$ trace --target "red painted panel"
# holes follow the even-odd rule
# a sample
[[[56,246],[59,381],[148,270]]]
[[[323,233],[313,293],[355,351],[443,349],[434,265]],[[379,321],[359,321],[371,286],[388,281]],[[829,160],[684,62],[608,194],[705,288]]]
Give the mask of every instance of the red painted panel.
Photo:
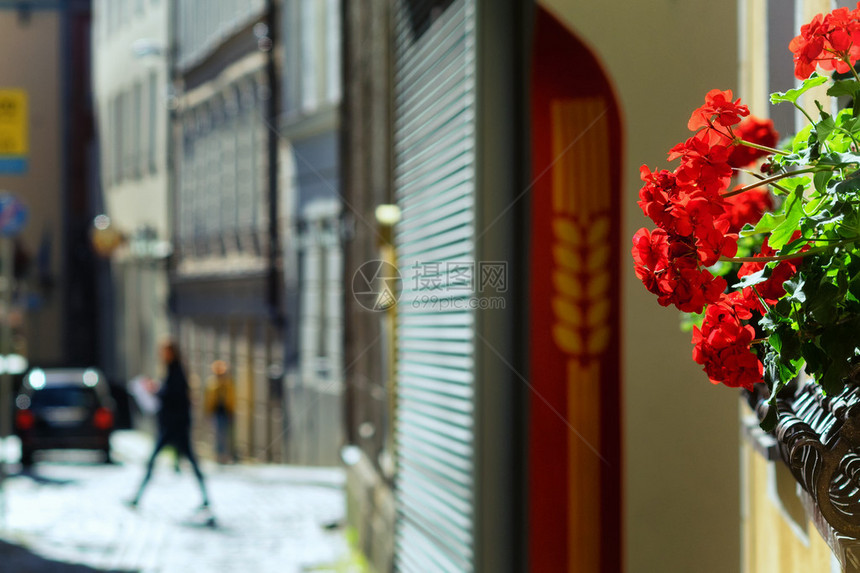
[[[621,571],[621,512],[620,289],[621,175],[622,139],[620,114],[610,83],[594,55],[569,30],[546,11],[538,7],[531,77],[532,117],[532,197],[530,358],[532,393],[530,426],[529,493],[530,571],[540,573],[580,570],[587,564],[596,571]]]

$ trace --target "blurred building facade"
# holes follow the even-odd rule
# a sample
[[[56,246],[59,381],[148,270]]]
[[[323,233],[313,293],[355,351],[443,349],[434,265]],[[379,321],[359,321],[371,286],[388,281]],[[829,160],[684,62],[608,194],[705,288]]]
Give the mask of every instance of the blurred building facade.
[[[101,199],[100,214],[107,215],[92,232],[107,235],[100,253],[106,267],[104,306],[113,309],[102,327],[103,367],[110,377],[123,384],[138,375],[159,377],[158,341],[169,334],[168,307],[167,258],[171,251],[168,197],[171,173],[169,162],[169,107],[171,103],[170,62],[170,0],[132,2],[99,0],[93,6],[93,84],[100,148]]]
[[[284,0],[281,9],[282,39],[282,111],[279,121],[282,187],[281,191],[285,294],[287,309],[285,365],[288,391],[288,446],[290,462],[315,465],[339,464],[338,454],[343,442],[343,346],[344,334],[343,301],[345,282],[342,244],[347,222],[342,216],[340,169],[341,39],[341,0]]]
[[[209,376],[209,365],[216,359],[228,360],[237,385],[237,410],[234,427],[235,442],[239,456],[278,461],[285,456],[281,366],[284,352],[283,331],[285,320],[280,229],[277,120],[280,97],[277,3],[271,0],[233,1],[192,0],[176,3],[175,72],[177,107],[172,123],[175,140],[176,174],[175,194],[172,199],[174,256],[171,272],[171,293],[176,331],[185,354],[193,392],[198,393]],[[197,421],[206,422],[201,403]]]
[[[0,44],[6,56],[0,66],[0,82],[4,113],[17,118],[14,133],[9,131],[10,116],[4,117],[3,149],[0,164],[0,188],[18,197],[29,209],[29,220],[17,240],[16,259],[17,295],[12,315],[18,350],[27,355],[32,365],[91,365],[97,360],[97,312],[95,263],[88,245],[88,226],[92,216],[97,178],[90,77],[90,0],[49,0],[33,3],[5,1],[0,3]]]
[[[343,232],[339,184],[340,2],[300,0],[206,1],[149,0],[113,2],[97,2],[94,64],[102,158],[103,213],[110,217],[111,230],[124,238],[106,254],[116,319],[105,326],[106,366],[124,381],[138,374],[159,375],[154,344],[168,332],[179,339],[195,395],[198,399],[214,359],[229,361],[239,395],[234,439],[240,456],[315,464],[335,464],[342,444]],[[209,440],[208,424],[201,409],[197,414],[199,438]]]

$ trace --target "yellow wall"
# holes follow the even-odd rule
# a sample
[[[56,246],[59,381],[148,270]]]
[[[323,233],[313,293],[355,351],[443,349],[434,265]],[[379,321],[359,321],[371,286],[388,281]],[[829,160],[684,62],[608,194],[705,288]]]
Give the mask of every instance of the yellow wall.
[[[743,535],[743,569],[745,573],[827,573],[840,570],[834,565],[831,551],[813,526],[808,521],[796,493],[796,481],[782,462],[769,463],[745,442],[742,447]],[[740,4],[741,24],[741,61],[740,76],[743,93],[752,95],[747,99],[754,114],[767,117],[770,107],[766,78],[767,58],[792,58],[786,47],[784,53],[768,54],[765,43],[767,35],[766,0],[742,0]],[[801,25],[809,21],[817,14],[831,10],[830,0],[805,0],[798,5],[796,30],[798,34]],[[814,109],[813,100],[825,101],[825,86],[807,94],[804,105],[809,109]]]
[[[736,392],[722,387],[713,387],[691,359],[690,335],[679,331],[677,312],[662,308],[635,277],[629,255],[630,236],[647,223],[636,204],[639,186],[639,165],[664,166],[668,149],[690,135],[685,126],[692,110],[703,103],[707,90],[737,87],[737,10],[734,4],[704,0],[657,0],[607,3],[577,0],[546,0],[541,2],[590,45],[614,82],[622,107],[626,145],[624,172],[623,362],[624,382],[624,552],[627,572],[730,573],[740,570],[740,494]]]
[[[808,519],[796,494],[796,482],[787,467],[781,462],[768,462],[749,445],[745,444],[742,449],[745,486],[744,491],[744,573],[837,573],[841,570],[834,562],[830,549]]]
[[[20,176],[0,176],[0,189],[14,193],[29,207],[30,219],[22,234],[23,243],[31,256],[36,257],[44,229],[50,229],[53,233],[52,271],[57,285],[43,310],[30,314],[27,325],[29,340],[28,348],[30,361],[38,364],[60,360],[62,327],[61,303],[62,297],[61,256],[63,215],[62,210],[61,137],[62,131],[59,57],[60,53],[60,39],[59,20],[56,12],[33,10],[26,25],[20,21],[16,10],[4,9],[0,11],[0,78],[0,88],[21,88],[27,91],[29,98],[30,148],[28,173]]]

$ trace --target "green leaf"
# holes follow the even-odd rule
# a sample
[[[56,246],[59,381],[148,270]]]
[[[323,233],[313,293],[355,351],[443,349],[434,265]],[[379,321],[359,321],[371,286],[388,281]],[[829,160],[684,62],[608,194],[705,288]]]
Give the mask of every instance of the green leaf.
[[[856,275],[852,278],[851,278],[848,284],[848,291],[856,298],[854,299],[860,300],[860,275]]]
[[[844,213],[832,214],[829,210],[825,209],[812,216],[806,216],[802,228],[805,230],[813,231],[817,228],[820,229],[827,225],[830,225],[842,221],[844,217]]]
[[[739,234],[740,237],[748,237],[756,234],[755,227],[749,223],[746,223],[740,231]]]
[[[798,153],[802,150],[808,147],[813,125],[807,124],[800,130],[798,132],[792,141],[792,153]]]
[[[853,194],[860,190],[860,176],[854,175],[849,178],[842,181],[834,186],[833,191],[838,194]]]
[[[765,431],[769,432],[774,429],[778,421],[776,398],[785,386],[785,384],[780,377],[781,373],[779,355],[773,351],[769,351],[765,356],[763,361],[765,382],[771,390],[771,394],[767,402],[768,408],[765,416],[760,423],[760,427]]]
[[[785,219],[785,214],[783,213],[776,214],[765,212],[754,228],[752,234],[768,233],[781,224]]]
[[[772,268],[765,266],[762,270],[745,276],[738,281],[735,285],[735,289],[741,289],[759,284],[768,280],[772,272]]]
[[[820,372],[827,361],[827,355],[813,340],[806,340],[801,345],[801,354],[806,364],[805,370],[810,376],[814,376],[815,373]]]
[[[819,383],[824,391],[828,395],[839,395],[844,389],[844,379],[849,375],[849,368],[845,365],[840,364],[834,361],[827,368],[820,379]]]
[[[822,113],[822,120],[815,125],[815,130],[818,135],[820,141],[827,140],[836,128],[835,122],[829,114]]]
[[[833,84],[827,91],[827,95],[834,97],[848,96],[855,99],[857,93],[860,92],[860,82],[854,79],[850,80],[836,80]]]
[[[812,88],[825,84],[830,79],[825,76],[820,76],[814,72],[808,79],[804,80],[802,84],[797,88],[791,89],[785,92],[776,92],[771,94],[770,98],[772,104],[784,102],[788,102],[796,104],[798,98]]]
[[[785,281],[783,285],[786,291],[790,296],[790,300],[803,304],[806,300],[806,294],[804,291],[805,281],[802,275],[799,274],[791,279]]]
[[[805,246],[808,244],[809,238],[806,236],[801,236],[801,237],[793,241],[788,244],[780,251],[779,255],[789,255],[798,252]]]
[[[839,289],[835,284],[828,282],[824,282],[809,295],[812,297],[807,306],[809,311],[817,322],[824,324],[829,324],[836,320],[838,313],[836,304]]]
[[[778,422],[777,408],[774,401],[768,401],[768,408],[764,418],[760,422],[760,427],[764,432],[773,432]]]
[[[814,174],[813,180],[815,189],[821,194],[825,194],[827,191],[827,184],[833,176],[833,171],[821,171]]]
[[[787,199],[785,207],[785,219],[771,231],[771,235],[768,239],[768,243],[771,248],[778,251],[789,241],[796,230],[798,230],[800,221],[804,213],[803,208],[803,189],[799,186],[791,198]]]
[[[819,372],[820,376],[819,383],[827,394],[831,395],[840,393],[844,388],[844,379],[850,374],[851,368],[850,360],[854,358],[856,351],[856,334],[860,325],[860,319],[855,318],[851,321],[836,325],[831,325],[825,329],[819,338],[819,346],[826,354],[823,373]]]
[[[842,167],[860,163],[860,155],[855,153],[847,152],[841,153],[831,152],[820,157],[818,161],[818,165],[824,165]]]

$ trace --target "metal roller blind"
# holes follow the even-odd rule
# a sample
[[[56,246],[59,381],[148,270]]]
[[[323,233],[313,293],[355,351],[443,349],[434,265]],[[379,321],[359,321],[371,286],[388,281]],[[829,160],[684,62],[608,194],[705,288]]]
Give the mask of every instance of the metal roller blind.
[[[394,150],[395,192],[402,214],[395,240],[403,284],[397,322],[398,374],[397,446],[399,470],[396,488],[398,503],[396,570],[425,573],[433,571],[469,572],[473,570],[474,496],[474,391],[473,338],[474,312],[467,304],[473,293],[466,289],[449,289],[452,273],[474,264],[475,59],[474,0],[400,0],[396,5],[394,26],[395,52]]]

